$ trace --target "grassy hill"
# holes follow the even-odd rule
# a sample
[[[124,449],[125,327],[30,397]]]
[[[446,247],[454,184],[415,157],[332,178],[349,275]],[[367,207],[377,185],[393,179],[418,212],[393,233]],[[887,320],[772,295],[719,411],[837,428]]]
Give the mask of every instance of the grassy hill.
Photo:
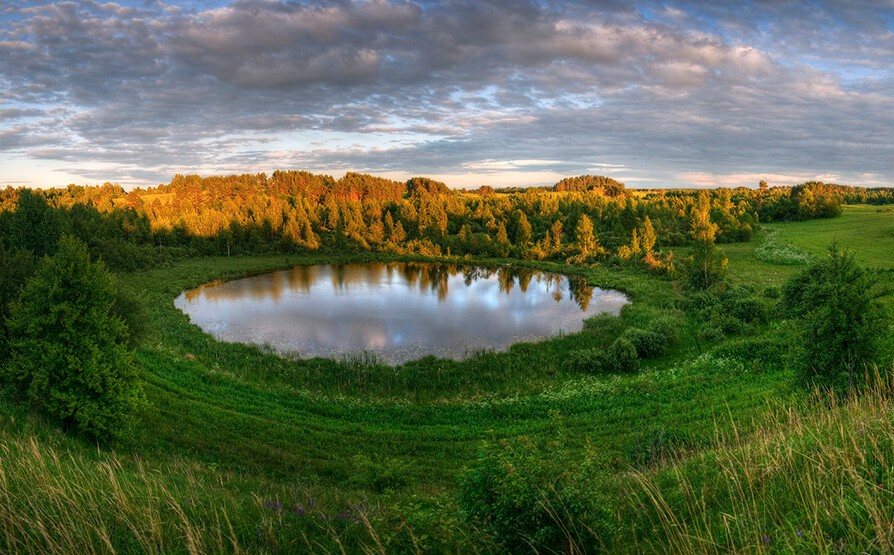
[[[623,289],[633,301],[618,318],[594,318],[581,333],[456,362],[429,358],[394,368],[364,361],[286,360],[254,347],[218,343],[191,324],[171,303],[179,291],[205,282],[303,264],[335,261],[331,257],[195,258],[123,278],[144,297],[151,332],[136,356],[145,373],[149,401],[134,435],[108,449],[87,445],[8,405],[0,408],[0,550],[7,552],[483,552],[523,550],[542,539],[564,551],[599,550],[642,552],[884,550],[893,538],[888,516],[894,512],[894,442],[889,405],[890,387],[882,385],[858,400],[823,401],[794,388],[786,363],[788,332],[772,323],[744,322],[717,335],[673,281],[641,272],[602,267],[574,268],[594,284]],[[730,280],[769,311],[779,287],[835,239],[888,284],[894,283],[894,214],[874,207],[848,206],[840,218],[767,225],[754,241],[726,246]],[[578,351],[605,347],[628,328],[645,329],[658,319],[668,323],[667,352],[645,360],[636,375],[591,375],[565,362]],[[491,510],[486,519],[474,511],[486,504]],[[569,270],[563,266],[543,263],[540,268]]]

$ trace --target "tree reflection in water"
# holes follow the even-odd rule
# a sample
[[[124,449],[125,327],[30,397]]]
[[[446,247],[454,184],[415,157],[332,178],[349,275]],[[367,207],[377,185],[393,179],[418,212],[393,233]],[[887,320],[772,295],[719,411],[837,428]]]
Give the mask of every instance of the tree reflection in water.
[[[199,326],[223,340],[268,344],[281,351],[305,355],[333,356],[370,350],[387,362],[398,362],[429,354],[459,358],[470,352],[508,347],[511,343],[580,330],[583,319],[601,312],[618,313],[626,300],[620,293],[593,288],[584,279],[511,266],[491,268],[445,264],[413,263],[378,263],[305,266],[225,283],[214,282],[184,293],[174,302]]]

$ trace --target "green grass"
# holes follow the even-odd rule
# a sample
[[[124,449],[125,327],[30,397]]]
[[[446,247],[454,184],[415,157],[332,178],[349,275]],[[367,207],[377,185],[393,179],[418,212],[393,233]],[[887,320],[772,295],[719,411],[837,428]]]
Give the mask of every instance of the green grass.
[[[793,406],[777,408],[762,420],[751,434],[719,433],[714,448],[687,459],[671,461],[649,470],[631,473],[629,518],[638,522],[639,537],[634,542],[646,550],[686,553],[771,551],[781,553],[890,552],[894,543],[894,532],[890,518],[894,511],[894,420],[891,410],[892,381],[883,377],[868,393],[849,399],[840,399],[823,392]]]
[[[761,353],[780,349],[771,333],[711,344],[698,339],[692,318],[683,312],[682,294],[673,281],[630,270],[601,267],[575,268],[552,264],[517,263],[583,274],[592,284],[624,290],[632,301],[618,320],[594,319],[583,332],[456,362],[429,358],[396,367],[358,362],[283,359],[255,347],[221,343],[204,334],[173,306],[173,298],[184,289],[208,282],[304,264],[345,261],[336,257],[198,258],[122,277],[145,298],[150,334],[135,356],[145,372],[148,402],[134,436],[111,447],[97,448],[66,437],[47,423],[0,404],[0,550],[7,552],[108,552],[337,552],[493,552],[499,542],[488,530],[463,519],[454,494],[466,470],[476,464],[483,445],[551,445],[571,476],[581,467],[598,478],[579,485],[587,498],[605,500],[609,523],[598,529],[600,543],[619,551],[759,550],[765,533],[783,550],[802,548],[787,536],[809,515],[814,517],[806,550],[832,548],[839,537],[872,551],[885,536],[863,517],[889,508],[875,497],[841,497],[817,488],[837,503],[832,521],[818,518],[822,499],[789,483],[802,469],[818,488],[825,475],[807,459],[820,456],[826,443],[836,450],[825,463],[860,460],[847,433],[861,419],[882,418],[887,393],[877,390],[873,409],[840,408],[826,414],[821,406],[798,405],[797,424],[786,407],[801,402],[782,363]],[[833,239],[855,251],[860,262],[894,276],[894,215],[868,207],[846,207],[842,218],[766,226],[771,238],[819,257]],[[673,320],[681,338],[669,353],[647,362],[636,375],[589,376],[563,364],[574,350],[606,347],[624,327],[646,327],[656,316]],[[730,280],[757,288],[778,287],[803,266],[767,263],[754,253],[768,237],[764,231],[753,243],[721,246],[729,259]],[[674,457],[648,450],[663,437],[683,438]],[[760,492],[770,514],[755,509],[756,475],[772,479]],[[723,478],[748,487],[718,493],[716,483]],[[871,436],[888,442],[890,429],[881,421]],[[582,547],[596,545],[595,529],[581,533]],[[562,523],[586,529],[593,515]],[[841,487],[858,487],[846,475],[837,483]],[[863,513],[855,506],[870,501],[876,504]]]

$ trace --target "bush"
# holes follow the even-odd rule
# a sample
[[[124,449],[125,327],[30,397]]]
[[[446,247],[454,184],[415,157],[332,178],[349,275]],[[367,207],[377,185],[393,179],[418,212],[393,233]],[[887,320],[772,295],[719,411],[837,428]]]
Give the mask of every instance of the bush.
[[[610,371],[610,363],[606,353],[598,349],[581,349],[570,353],[565,361],[566,368],[572,371],[577,372],[593,374],[598,374]]]
[[[667,317],[658,317],[651,321],[647,329],[663,338],[667,348],[674,346],[677,342],[679,338],[679,329],[683,324],[678,319]]]
[[[888,333],[888,318],[877,298],[880,294],[875,288],[875,282],[855,261],[852,252],[839,250],[834,243],[829,248],[829,255],[815,263],[786,283],[782,303],[784,311],[799,320],[803,355],[799,369],[799,376],[803,382],[812,382],[838,389],[855,387],[858,377],[864,374],[864,365],[874,362],[879,354],[882,340]]]
[[[3,380],[14,388],[18,397],[37,409],[61,421],[65,429],[74,428],[96,439],[117,436],[127,430],[130,416],[143,398],[137,371],[127,344],[127,326],[114,314],[115,290],[112,278],[103,265],[91,263],[86,245],[74,238],[63,237],[54,256],[45,260],[36,274],[26,286],[18,303],[14,305],[9,323],[11,342],[11,361],[2,374]]]
[[[713,343],[723,341],[726,337],[722,328],[712,323],[707,323],[699,328],[698,333],[699,338],[705,341],[711,342]]]
[[[653,332],[637,328],[628,328],[621,337],[630,342],[635,348],[638,356],[644,358],[650,358],[660,355],[663,349],[663,345],[659,337]]]
[[[768,321],[769,315],[769,311],[766,303],[757,297],[751,295],[732,299],[728,302],[724,302],[723,306],[731,316],[743,322],[750,323],[764,323]]]
[[[612,371],[620,373],[631,373],[636,372],[639,368],[639,360],[636,348],[630,341],[622,337],[617,339],[610,347],[607,354]]]
[[[595,501],[593,482],[578,471],[579,461],[564,460],[563,450],[554,445],[538,446],[524,438],[519,441],[485,446],[473,467],[465,471],[461,478],[457,496],[460,508],[468,521],[486,530],[495,541],[498,550],[512,553],[573,551],[580,552],[587,546],[592,546],[599,535],[598,526],[607,515]]]
[[[636,372],[639,368],[639,359],[636,348],[630,340],[622,337],[615,340],[606,351],[595,349],[583,349],[569,353],[565,363],[566,368],[572,371],[592,374],[611,373],[629,373]]]
[[[677,331],[675,322],[668,318],[659,318],[652,321],[646,329],[638,328],[629,328],[620,336],[628,341],[635,347],[638,357],[644,359],[653,358],[664,354],[677,342]]]

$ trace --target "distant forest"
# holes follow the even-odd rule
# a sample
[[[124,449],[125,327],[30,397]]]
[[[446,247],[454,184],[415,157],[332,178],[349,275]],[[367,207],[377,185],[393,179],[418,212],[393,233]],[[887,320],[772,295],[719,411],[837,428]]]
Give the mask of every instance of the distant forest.
[[[38,257],[53,253],[62,234],[74,235],[88,245],[91,253],[116,270],[135,270],[185,256],[331,251],[350,252],[370,251],[435,256],[481,256],[591,263],[605,260],[646,265],[661,272],[674,264],[668,248],[689,245],[693,223],[700,213],[717,226],[716,242],[749,241],[759,222],[831,217],[840,213],[842,203],[894,204],[894,190],[863,188],[813,182],[791,187],[770,187],[704,190],[631,190],[616,180],[598,175],[566,178],[551,187],[499,189],[451,190],[444,184],[421,176],[402,182],[352,172],[339,179],[300,171],[277,171],[269,176],[264,173],[214,177],[176,175],[169,184],[127,192],[119,185],[79,186],[42,190],[0,188],[0,246],[8,252],[23,251]]]

